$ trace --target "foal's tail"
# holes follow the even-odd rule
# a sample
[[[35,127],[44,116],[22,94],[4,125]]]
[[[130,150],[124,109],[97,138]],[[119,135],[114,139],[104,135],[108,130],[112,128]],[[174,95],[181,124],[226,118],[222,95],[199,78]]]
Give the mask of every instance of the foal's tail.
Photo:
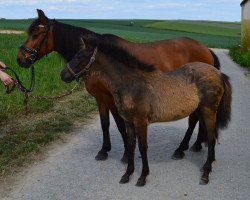
[[[216,54],[210,49],[209,50],[212,55],[214,59],[214,67],[218,69],[219,70],[220,70],[220,66],[221,68],[220,63],[220,62]]]
[[[217,111],[217,115],[216,126],[217,129],[223,129],[227,127],[229,122],[231,119],[231,110],[232,92],[232,88],[228,76],[222,73],[221,74],[221,80],[223,84],[224,89],[224,93],[223,95]]]

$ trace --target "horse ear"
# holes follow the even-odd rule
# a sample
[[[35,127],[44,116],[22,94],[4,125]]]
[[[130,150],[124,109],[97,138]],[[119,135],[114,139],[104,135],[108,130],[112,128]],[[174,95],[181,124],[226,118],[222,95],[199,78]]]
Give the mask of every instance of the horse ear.
[[[37,9],[38,17],[42,23],[46,23],[48,20],[48,19],[45,15],[43,11],[39,9]]]

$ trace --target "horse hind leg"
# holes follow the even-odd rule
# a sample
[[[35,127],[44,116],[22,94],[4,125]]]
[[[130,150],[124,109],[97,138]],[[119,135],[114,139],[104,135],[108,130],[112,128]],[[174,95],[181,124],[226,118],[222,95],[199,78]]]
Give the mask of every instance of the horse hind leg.
[[[203,167],[202,166],[202,171],[203,173],[201,177],[200,184],[203,185],[207,184],[209,181],[209,175],[212,170],[212,164],[215,159],[215,151],[216,133],[216,111],[213,110],[215,109],[211,109],[207,108],[208,109],[203,109],[202,114],[203,116],[201,117],[205,120],[204,121],[207,131],[207,136],[208,150],[207,159]]]
[[[95,158],[97,160],[106,160],[108,157],[108,153],[111,149],[111,145],[109,131],[110,122],[109,115],[109,111],[108,107],[104,104],[100,103],[97,102],[100,116],[101,125],[103,133],[103,144],[101,149],[97,154]]]
[[[206,131],[205,125],[200,121],[199,124],[199,128],[197,138],[195,142],[190,149],[191,151],[196,152],[200,152],[202,148],[203,137],[204,133],[206,135],[205,131]]]
[[[178,148],[177,148],[172,156],[172,159],[177,160],[182,159],[185,155],[184,151],[188,149],[189,147],[189,142],[192,135],[194,129],[198,121],[198,117],[197,117],[196,113],[192,113],[189,117],[189,126],[183,139]]]

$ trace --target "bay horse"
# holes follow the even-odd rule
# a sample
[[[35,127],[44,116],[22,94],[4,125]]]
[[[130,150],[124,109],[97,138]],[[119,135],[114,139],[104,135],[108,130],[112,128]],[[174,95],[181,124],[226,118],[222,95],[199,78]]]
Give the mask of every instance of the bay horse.
[[[38,60],[53,51],[57,52],[68,62],[72,59],[75,54],[80,50],[81,46],[80,36],[85,35],[90,35],[98,39],[107,41],[113,44],[116,44],[124,48],[139,59],[145,63],[152,64],[162,71],[172,71],[189,62],[199,61],[213,65],[219,69],[220,65],[218,58],[214,53],[201,43],[190,38],[180,38],[147,43],[133,43],[111,34],[98,34],[86,29],[69,25],[53,20],[47,18],[42,10],[37,10],[38,14],[38,18],[31,24],[28,30],[28,37],[25,43],[21,46],[17,56],[17,62],[22,67],[29,67]],[[124,121],[118,112],[111,94],[108,87],[107,89],[101,82],[98,76],[84,79],[86,89],[91,95],[95,97],[99,111],[103,136],[103,144],[101,149],[96,156],[96,160],[105,160],[108,156],[107,152],[111,150],[111,145],[109,133],[109,127],[110,123],[109,116],[109,110],[113,116],[119,131],[121,134],[124,142],[125,152],[122,158],[122,161],[126,161],[127,144],[126,135],[126,131]],[[189,141],[193,131],[193,127],[190,127],[180,145],[172,157],[178,159],[184,157],[184,150],[189,149]],[[191,149],[198,152],[202,147],[202,130],[203,132],[202,123],[199,126],[199,131],[197,139]]]
[[[190,63],[172,72],[162,72],[156,69],[153,65],[145,64],[132,55],[126,50],[117,45],[102,41],[98,41],[87,38],[83,39],[84,43],[82,48],[61,72],[61,79],[66,82],[70,82],[81,76],[87,76],[91,79],[98,75],[100,81],[108,88],[113,97],[120,116],[124,119],[126,127],[128,140],[128,164],[126,172],[121,178],[120,183],[127,183],[134,170],[134,161],[135,141],[138,137],[139,148],[142,159],[142,172],[140,177],[137,182],[136,186],[142,186],[146,184],[146,178],[149,172],[147,153],[147,127],[150,123],[175,121],[189,116],[189,122],[191,123],[199,119],[206,129],[203,133],[203,138],[207,141],[208,147],[208,152],[207,159],[202,169],[203,173],[201,177],[200,184],[207,184],[209,181],[209,174],[212,168],[212,163],[215,159],[215,145],[219,129],[225,128],[230,120],[231,112],[231,85],[228,77],[212,66],[205,63],[197,62]]]

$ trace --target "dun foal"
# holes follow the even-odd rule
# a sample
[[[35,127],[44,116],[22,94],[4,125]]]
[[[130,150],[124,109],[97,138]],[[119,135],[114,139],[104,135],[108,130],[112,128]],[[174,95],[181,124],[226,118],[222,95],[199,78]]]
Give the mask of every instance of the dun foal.
[[[142,172],[140,178],[138,179],[137,186],[141,186],[145,185],[147,176],[149,172],[147,153],[147,127],[150,123],[175,121],[186,117],[190,115],[189,124],[199,119],[207,130],[202,134],[208,145],[208,151],[207,160],[202,168],[203,172],[200,183],[206,185],[209,181],[209,174],[212,168],[211,164],[215,159],[215,145],[218,134],[218,130],[226,127],[230,119],[231,109],[231,85],[227,76],[212,66],[207,64],[198,62],[187,64],[173,72],[165,73],[155,69],[153,65],[144,64],[120,47],[102,42],[98,43],[88,39],[81,49],[76,55],[67,65],[61,73],[62,80],[66,82],[70,82],[80,76],[98,76],[103,83],[110,91],[114,98],[115,103],[118,109],[119,113],[124,119],[128,136],[128,164],[126,172],[121,178],[120,183],[127,183],[131,174],[134,172],[134,151],[137,137],[142,160]]]

